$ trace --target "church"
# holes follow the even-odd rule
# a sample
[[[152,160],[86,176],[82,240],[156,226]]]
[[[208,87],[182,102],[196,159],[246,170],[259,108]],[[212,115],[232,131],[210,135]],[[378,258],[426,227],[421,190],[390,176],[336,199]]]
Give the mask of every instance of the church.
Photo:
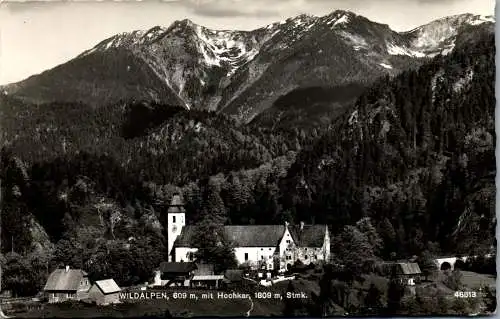
[[[235,254],[237,261],[240,265],[245,264],[253,268],[265,266],[268,270],[285,271],[298,260],[305,264],[315,263],[319,261],[328,261],[330,257],[330,235],[327,225],[307,225],[302,222],[298,225],[291,225],[287,223],[280,225],[225,225],[224,229],[226,237],[235,244]],[[193,237],[197,232],[197,225],[185,225],[185,209],[180,195],[174,195],[167,212],[167,225],[169,261],[174,262],[184,262],[193,261],[193,256],[198,247],[193,247]]]

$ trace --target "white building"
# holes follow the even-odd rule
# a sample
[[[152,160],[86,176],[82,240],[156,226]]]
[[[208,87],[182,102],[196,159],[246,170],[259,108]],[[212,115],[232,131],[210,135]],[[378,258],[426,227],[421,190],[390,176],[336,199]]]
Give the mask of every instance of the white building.
[[[286,223],[282,225],[228,225],[224,227],[226,237],[235,245],[235,255],[239,264],[246,263],[253,267],[265,262],[267,269],[275,269],[284,270],[299,260],[306,264],[322,260],[330,260],[330,237],[328,227],[324,225],[306,225],[302,223],[298,225],[290,225]],[[185,213],[180,196],[175,194],[168,210],[168,241],[169,261],[181,262],[186,261],[193,261],[193,254],[198,248],[193,246],[193,238],[197,232],[197,225],[185,225]]]

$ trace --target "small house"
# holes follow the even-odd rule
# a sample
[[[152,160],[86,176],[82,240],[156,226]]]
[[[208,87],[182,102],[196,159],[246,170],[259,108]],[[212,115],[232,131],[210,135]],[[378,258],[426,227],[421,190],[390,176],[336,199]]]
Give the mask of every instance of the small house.
[[[119,303],[119,294],[121,291],[121,289],[116,283],[113,279],[107,279],[105,280],[96,281],[89,291],[89,298],[93,301],[98,305],[106,305]]]
[[[189,286],[189,281],[194,277],[194,272],[197,268],[196,264],[191,262],[164,262],[160,264],[159,270],[155,277],[155,283],[159,279],[163,285],[169,286],[174,284],[178,286]]]
[[[87,273],[80,269],[72,269],[68,266],[64,267],[66,268],[54,270],[49,276],[43,291],[47,295],[49,303],[63,302],[69,300],[80,300],[88,297],[88,292],[90,288],[90,284]]]
[[[408,286],[413,286],[417,283],[421,281],[422,277],[422,273],[420,269],[418,264],[413,262],[396,262],[392,263],[387,263],[386,265],[391,276],[394,276],[400,279],[402,283]]]

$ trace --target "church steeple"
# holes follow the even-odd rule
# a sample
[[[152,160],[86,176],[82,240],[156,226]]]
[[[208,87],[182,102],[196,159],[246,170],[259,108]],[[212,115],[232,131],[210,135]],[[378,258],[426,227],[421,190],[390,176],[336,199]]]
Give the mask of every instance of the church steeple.
[[[167,211],[167,230],[168,256],[168,260],[171,261],[174,254],[173,247],[176,239],[181,233],[182,229],[185,225],[185,210],[182,197],[179,193],[175,193],[173,197]]]

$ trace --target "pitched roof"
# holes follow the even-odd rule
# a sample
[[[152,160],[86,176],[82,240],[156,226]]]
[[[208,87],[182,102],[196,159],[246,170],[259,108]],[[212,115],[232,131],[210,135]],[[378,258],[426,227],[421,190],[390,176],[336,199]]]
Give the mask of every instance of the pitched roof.
[[[162,262],[160,265],[160,270],[161,272],[172,273],[187,273],[192,271],[196,269],[197,267],[195,263],[189,262]]]
[[[224,279],[224,276],[222,275],[196,275],[191,279],[194,281],[205,281],[216,280],[220,280]]]
[[[121,289],[116,283],[113,279],[108,279],[104,280],[96,281],[95,284],[103,293],[104,294],[108,294],[115,293],[121,291]]]
[[[410,275],[421,274],[421,271],[418,264],[417,263],[407,262],[387,262],[383,264],[385,268],[388,271],[394,273],[392,274],[401,275]]]
[[[168,213],[180,213],[185,212],[184,205],[182,198],[179,194],[175,194],[172,199],[168,209]]]
[[[404,275],[413,274],[419,274],[422,272],[421,271],[418,264],[416,263],[397,263],[398,267],[397,272],[399,274],[406,274]]]
[[[301,225],[294,225],[288,227],[294,241],[299,247],[322,247],[324,241],[326,225],[314,225],[304,225],[301,230]]]
[[[50,274],[48,278],[45,286],[43,291],[77,291],[81,281],[83,277],[87,276],[87,273],[80,269],[68,269],[70,270],[62,269],[56,269]]]
[[[278,244],[284,233],[284,225],[246,225],[244,226],[228,225],[223,228],[228,240],[232,242],[239,247],[276,247]],[[175,243],[175,247],[193,247],[193,239],[199,227],[192,225],[188,225],[183,228]]]

